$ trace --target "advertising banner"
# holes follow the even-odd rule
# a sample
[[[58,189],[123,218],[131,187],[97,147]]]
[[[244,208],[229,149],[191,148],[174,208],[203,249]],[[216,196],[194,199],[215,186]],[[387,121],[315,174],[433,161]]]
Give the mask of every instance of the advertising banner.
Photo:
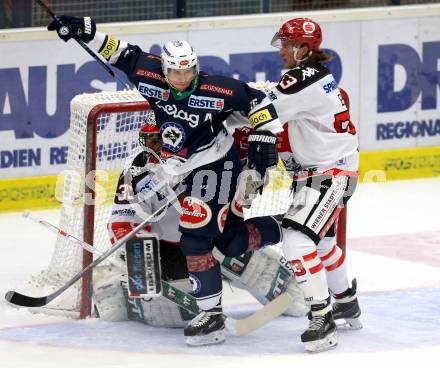
[[[361,151],[371,151],[436,146],[440,145],[439,89],[440,81],[440,14],[440,7],[430,16],[414,16],[408,11],[405,17],[361,19],[358,13],[352,20],[347,16],[341,21],[320,20],[324,36],[323,47],[335,57],[329,65],[337,82],[350,94],[352,119],[358,128]],[[12,178],[54,175],[65,169],[69,124],[69,102],[76,94],[122,89],[79,45],[72,41],[65,43],[48,32],[46,37],[21,36],[15,41],[10,33],[0,43],[0,178]],[[201,69],[211,74],[227,75],[247,81],[278,80],[283,71],[277,48],[270,47],[270,40],[283,22],[267,21],[252,27],[252,17],[246,17],[248,25],[244,26],[237,19],[228,26],[217,26],[218,21],[204,27],[187,27],[180,31],[160,31],[160,22],[155,33],[138,32],[128,24],[120,28],[111,28],[112,35],[159,55],[162,43],[175,39],[187,39],[197,51],[200,59]],[[41,34],[43,29],[35,29]]]

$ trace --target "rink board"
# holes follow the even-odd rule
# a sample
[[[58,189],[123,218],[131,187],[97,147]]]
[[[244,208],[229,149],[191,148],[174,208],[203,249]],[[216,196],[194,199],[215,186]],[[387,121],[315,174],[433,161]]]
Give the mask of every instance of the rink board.
[[[437,115],[440,102],[438,74],[438,57],[440,53],[440,4],[375,8],[295,13],[296,16],[309,16],[321,23],[325,35],[323,47],[335,57],[329,66],[338,83],[349,92],[351,101],[351,117],[357,128],[361,147],[360,168],[360,182],[437,177],[440,170],[440,120]],[[70,103],[71,98],[81,92],[94,92],[119,88],[114,80],[109,76],[75,44],[60,42],[56,35],[41,28],[0,31],[0,51],[4,57],[0,61],[0,76],[4,76],[0,92],[0,211],[57,207],[60,196],[55,195],[57,175],[67,168]],[[277,50],[270,46],[269,41],[273,34],[283,22],[292,17],[292,13],[275,13],[252,16],[211,17],[196,19],[119,23],[98,25],[100,30],[139,45],[148,52],[160,53],[160,44],[170,39],[188,39],[197,49],[202,68],[210,73],[227,75],[247,81],[264,80],[278,80],[282,70]],[[55,46],[59,51],[56,56],[51,54]],[[29,57],[29,52],[36,49],[40,51]]]

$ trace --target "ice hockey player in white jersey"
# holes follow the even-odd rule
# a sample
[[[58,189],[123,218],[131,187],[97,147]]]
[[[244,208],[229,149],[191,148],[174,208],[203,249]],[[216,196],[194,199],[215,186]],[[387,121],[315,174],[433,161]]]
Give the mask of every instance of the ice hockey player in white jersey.
[[[232,285],[246,290],[264,305],[283,292],[289,293],[293,301],[286,314],[293,316],[304,316],[307,311],[301,291],[292,277],[292,269],[285,261],[280,247],[268,247],[260,250],[244,252],[250,248],[257,248],[280,241],[280,231],[275,221],[256,219],[245,224],[239,206],[233,206],[235,222],[225,221],[228,206],[224,206],[223,215],[219,217],[220,227],[225,228],[223,236],[217,239],[214,254],[221,266],[222,275],[230,281]],[[117,269],[101,268],[95,277],[94,296],[96,307],[100,317],[112,320],[131,319],[141,321],[150,325],[165,327],[184,327],[193,316],[164,297],[148,299],[134,299],[129,297],[124,276]],[[134,201],[139,191],[143,189],[151,174],[160,163],[149,151],[140,151],[120,176],[116,192],[111,216],[107,225],[112,243],[116,241],[129,232],[141,221],[145,213],[151,213],[161,206],[163,199],[155,195],[137,204]],[[162,279],[189,293],[191,289],[185,258],[180,248],[179,214],[175,208],[171,206],[159,219],[148,224],[144,231],[153,234],[157,234],[160,240],[160,247]],[[148,147],[159,155],[162,142],[159,130],[153,123],[153,118],[141,128],[139,135],[140,146]],[[218,249],[226,253],[241,247],[244,254],[238,257],[225,256]],[[189,345],[199,344],[201,339],[195,339],[196,344],[190,336],[186,339]],[[229,249],[230,243],[242,243]]]
[[[341,210],[356,189],[358,172],[358,137],[355,126],[350,119],[350,113],[333,75],[323,64],[331,59],[321,48],[322,34],[319,24],[308,18],[297,18],[285,22],[273,38],[271,44],[280,49],[279,54],[284,62],[284,68],[289,69],[281,78],[278,84],[269,94],[281,121],[287,122],[287,130],[291,151],[291,162],[302,167],[295,174],[293,184],[293,203],[285,215],[282,224],[284,234],[283,247],[284,255],[294,267],[298,283],[304,294],[306,303],[310,306],[309,327],[300,337],[307,351],[320,351],[335,347],[337,343],[335,320],[343,320],[348,328],[362,328],[359,320],[360,310],[356,293],[356,279],[350,284],[347,275],[344,251],[335,244],[335,222]],[[332,307],[329,289],[335,301]]]

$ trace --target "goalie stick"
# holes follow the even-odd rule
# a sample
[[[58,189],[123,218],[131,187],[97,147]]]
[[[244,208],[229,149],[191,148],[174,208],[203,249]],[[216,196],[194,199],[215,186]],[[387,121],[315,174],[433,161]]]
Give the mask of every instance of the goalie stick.
[[[5,295],[5,299],[9,302],[16,305],[28,307],[40,307],[46,305],[76,283],[85,274],[101,263],[120,248],[128,240],[134,237],[138,231],[140,231],[153,218],[165,210],[178,199],[179,193],[173,199],[169,200],[162,206],[149,216],[140,224],[134,228],[131,232],[120,239],[110,248],[106,252],[102,253],[99,257],[75,275],[63,286],[51,294],[41,297],[33,297],[25,295],[15,291],[8,291]],[[89,245],[89,247],[93,249],[93,247]]]
[[[241,336],[249,333],[261,327],[285,312],[290,305],[292,301],[291,297],[286,293],[284,293],[279,296],[251,315],[243,319],[237,319],[227,316],[226,321],[226,326],[237,336]],[[167,281],[161,280],[162,286],[162,295],[167,299],[179,306],[196,315],[200,312],[195,298],[191,295],[175,287]],[[29,211],[24,211],[23,216],[36,222],[90,252],[102,256],[102,252],[58,227],[44,220],[32,216]],[[125,265],[120,259],[109,259],[108,261],[118,268],[125,270]]]

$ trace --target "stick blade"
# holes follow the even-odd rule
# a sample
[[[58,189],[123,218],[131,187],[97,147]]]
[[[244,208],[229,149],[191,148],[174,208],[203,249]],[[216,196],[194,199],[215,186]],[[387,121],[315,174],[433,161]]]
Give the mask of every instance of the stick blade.
[[[15,305],[27,307],[40,307],[46,305],[48,301],[47,302],[47,297],[30,297],[15,291],[8,291],[5,295],[5,299],[10,303]]]
[[[280,315],[287,310],[290,305],[292,301],[291,297],[287,293],[283,293],[275,299],[253,314],[249,317],[238,320],[234,320],[227,317],[226,323],[227,327],[237,336],[245,335],[261,327],[274,319]]]

